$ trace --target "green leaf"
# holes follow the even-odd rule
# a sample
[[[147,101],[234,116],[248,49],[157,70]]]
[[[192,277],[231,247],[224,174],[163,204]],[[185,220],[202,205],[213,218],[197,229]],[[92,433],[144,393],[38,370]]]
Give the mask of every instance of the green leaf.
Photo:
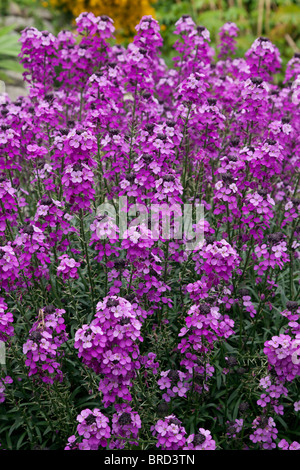
[[[279,7],[276,12],[273,16],[273,20],[277,23],[291,24],[297,26],[299,25],[300,21],[300,7],[296,5],[292,4],[288,5],[287,5]]]
[[[16,450],[18,450],[22,447],[23,441],[25,437],[27,434],[25,431],[19,438],[16,445]]]
[[[9,436],[11,436],[11,435],[15,429],[16,429],[21,425],[22,425],[23,422],[22,417],[20,417],[20,416],[16,418],[15,422],[11,427],[9,431]]]
[[[240,397],[239,397],[236,403],[233,411],[232,418],[233,420],[237,419],[239,411],[239,406],[242,400],[242,396]]]
[[[285,430],[289,429],[288,428],[288,426],[284,420],[279,416],[277,416],[276,419],[281,423]]]
[[[8,432],[6,432],[6,439],[7,445],[9,450],[12,450],[13,446],[12,448],[12,442],[11,440]]]
[[[20,72],[20,73],[24,72],[24,69],[22,65],[18,62],[14,60],[6,59],[2,59],[4,60],[0,60],[0,68],[3,69],[9,70],[15,72]]]
[[[6,56],[10,56],[17,57],[19,54],[21,50],[21,46],[18,42],[18,36],[12,34],[10,35],[6,35],[0,36],[0,56],[4,55]]]
[[[0,37],[6,35],[11,32],[14,31],[16,25],[6,25],[8,26],[4,26],[0,28]]]
[[[217,31],[223,26],[224,22],[223,17],[223,12],[219,10],[212,10],[201,13],[198,17],[198,22],[203,25],[210,31],[211,35],[212,38]]]
[[[0,69],[0,80],[7,82],[9,82],[9,78],[7,74],[5,73]]]

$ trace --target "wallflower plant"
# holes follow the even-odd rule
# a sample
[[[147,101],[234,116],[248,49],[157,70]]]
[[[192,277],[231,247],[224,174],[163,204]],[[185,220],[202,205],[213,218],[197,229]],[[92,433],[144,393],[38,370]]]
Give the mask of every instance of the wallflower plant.
[[[159,23],[150,16],[143,16],[136,28],[136,35],[126,48],[113,42],[114,19],[83,12],[76,20],[76,32],[62,31],[57,35],[30,27],[21,34],[21,60],[30,94],[13,102],[5,93],[0,95],[0,338],[6,352],[0,379],[0,441],[2,449],[34,449],[99,450],[104,449],[221,450],[298,449],[299,420],[300,328],[299,278],[300,60],[298,54],[288,62],[284,83],[275,86],[274,77],[281,69],[280,53],[267,37],[258,37],[242,59],[235,56],[238,26],[229,22],[221,28],[219,50],[211,48],[209,31],[185,15],[175,23],[174,66],[169,69],[160,55],[162,40]],[[201,233],[203,241],[186,249],[190,239],[180,224],[183,214],[196,238]],[[200,205],[204,216],[194,220]]]

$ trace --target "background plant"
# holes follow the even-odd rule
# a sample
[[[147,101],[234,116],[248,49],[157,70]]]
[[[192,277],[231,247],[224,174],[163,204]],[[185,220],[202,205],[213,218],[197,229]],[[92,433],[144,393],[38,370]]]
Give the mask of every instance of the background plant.
[[[237,42],[237,55],[242,57],[255,38],[262,35],[268,36],[271,40],[280,50],[284,65],[288,62],[289,58],[294,52],[298,52],[300,48],[300,39],[299,24],[300,6],[298,0],[252,0],[248,1],[238,0],[221,1],[223,0],[163,1],[158,0],[155,4],[156,16],[162,25],[162,35],[164,39],[164,47],[163,52],[166,59],[170,64],[170,59],[173,55],[172,48],[175,38],[170,34],[178,17],[184,14],[190,15],[196,23],[205,25],[210,32],[213,46],[216,47],[219,41],[218,33],[221,26],[228,21],[238,23],[240,32]]]
[[[19,35],[13,32],[14,26],[4,26],[0,28],[0,79],[4,81],[10,81],[5,71],[9,70],[17,72],[23,72],[23,68],[17,59],[20,52],[20,45],[18,41]]]

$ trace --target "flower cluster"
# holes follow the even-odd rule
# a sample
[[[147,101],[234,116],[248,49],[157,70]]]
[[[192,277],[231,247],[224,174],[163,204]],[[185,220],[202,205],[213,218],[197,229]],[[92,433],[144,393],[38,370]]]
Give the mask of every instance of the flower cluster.
[[[286,303],[288,308],[281,313],[282,317],[287,317],[289,321],[287,330],[277,336],[273,336],[271,340],[265,342],[264,352],[268,359],[269,364],[273,367],[279,379],[283,381],[293,381],[295,377],[300,375],[299,347],[300,343],[300,329],[299,320],[300,314],[297,302],[290,301]]]
[[[223,337],[228,338],[234,333],[233,329],[234,321],[230,319],[228,315],[221,315],[218,307],[212,307],[209,305],[204,303],[199,305],[193,305],[188,312],[185,322],[186,322],[186,326],[182,328],[179,334],[182,339],[178,347],[182,353],[189,349],[200,352],[206,352],[213,347],[214,342]]]
[[[278,380],[272,383],[270,376],[266,376],[260,380],[260,386],[265,389],[265,393],[262,393],[257,403],[260,407],[264,408],[272,406],[275,412],[279,415],[283,415],[283,405],[279,405],[278,400],[281,396],[287,396],[288,392],[287,388]]]
[[[268,418],[264,416],[262,417],[258,417],[253,421],[252,426],[254,432],[250,436],[250,440],[254,443],[259,443],[262,447],[264,449],[268,450],[276,448],[275,439],[276,441],[278,431],[274,420],[272,417]]]
[[[227,58],[227,56],[229,56],[235,53],[236,49],[236,43],[234,39],[238,34],[238,28],[235,23],[229,22],[228,22],[224,24],[220,30],[220,39],[221,41],[219,47],[220,47],[220,51],[218,57],[223,60]]]
[[[132,380],[135,376],[135,371],[140,367],[138,342],[143,340],[140,332],[144,315],[140,308],[136,304],[132,304],[124,298],[116,296],[108,296],[98,303],[95,317],[89,325],[85,324],[75,333],[75,348],[78,349],[78,357],[82,358],[83,362],[90,367],[98,374],[104,375],[104,378],[100,380],[99,389],[103,395],[103,403],[107,406],[115,401],[117,396],[126,400],[131,400],[131,396],[129,390],[132,384]]]
[[[296,441],[293,441],[290,445],[287,440],[283,439],[278,443],[278,448],[282,450],[300,450],[300,443]]]
[[[13,379],[9,376],[7,376],[2,379],[0,379],[0,403],[3,403],[5,400],[5,393],[6,387],[4,385],[13,383]]]
[[[141,420],[139,415],[137,412],[133,411],[131,407],[125,404],[121,405],[116,404],[114,408],[118,411],[112,416],[112,431],[114,438],[110,442],[110,449],[115,449],[113,448],[121,449],[125,447],[126,442],[128,442],[132,445],[138,445],[138,434],[141,427]]]
[[[187,437],[186,442],[186,446],[182,448],[185,450],[215,450],[216,448],[216,444],[214,440],[211,435],[210,431],[203,428],[199,428],[198,432]]]
[[[61,360],[63,353],[61,348],[62,344],[66,342],[68,338],[63,316],[66,310],[60,309],[55,309],[51,304],[40,310],[38,318],[29,332],[29,338],[23,346],[23,352],[26,356],[25,365],[30,368],[28,375],[40,380],[45,383],[53,384],[54,380],[63,381],[63,374],[61,368]]]
[[[81,412],[77,417],[78,424],[77,428],[77,432],[82,441],[78,442],[75,435],[70,436],[68,439],[68,443],[64,450],[97,450],[101,447],[107,447],[107,441],[111,435],[111,430],[109,424],[109,419],[98,409],[91,410],[87,408],[81,411]]]
[[[157,440],[156,447],[161,448],[164,450],[175,450],[182,449],[186,442],[186,437],[185,439],[186,432],[179,419],[178,420],[174,414],[168,416],[163,419],[158,420],[157,422],[151,429],[153,435]]]
[[[199,257],[196,258],[196,273],[204,272],[206,277],[208,278],[208,282],[213,285],[221,279],[227,282],[231,279],[232,273],[240,264],[240,260],[236,251],[226,240],[222,239],[221,241],[215,241],[212,243],[206,243],[199,253]]]
[[[70,278],[78,278],[79,276],[77,270],[78,267],[80,267],[80,263],[75,261],[73,258],[69,258],[67,254],[63,255],[58,258],[61,260],[57,270],[58,275],[62,275],[63,279],[66,280]]]
[[[180,397],[186,397],[187,393],[191,386],[191,384],[185,379],[189,378],[188,374],[175,370],[169,370],[161,373],[161,378],[157,382],[161,390],[167,389],[166,390],[162,397],[165,401],[169,402],[171,399],[177,395]]]
[[[5,303],[3,298],[0,298],[0,341],[4,341],[4,342],[8,341],[9,337],[13,336],[14,334],[13,320],[13,316],[11,312],[6,312],[7,308],[7,304]]]

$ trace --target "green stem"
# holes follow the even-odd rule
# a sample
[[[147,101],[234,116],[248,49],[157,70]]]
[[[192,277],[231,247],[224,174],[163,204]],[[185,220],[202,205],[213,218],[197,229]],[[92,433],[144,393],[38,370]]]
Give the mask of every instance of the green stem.
[[[80,208],[80,229],[83,248],[85,254],[87,265],[88,275],[90,284],[92,299],[92,303],[93,313],[95,314],[96,311],[95,306],[95,300],[94,285],[91,268],[90,261],[87,244],[84,227],[83,220],[84,217],[82,208],[81,210]]]

